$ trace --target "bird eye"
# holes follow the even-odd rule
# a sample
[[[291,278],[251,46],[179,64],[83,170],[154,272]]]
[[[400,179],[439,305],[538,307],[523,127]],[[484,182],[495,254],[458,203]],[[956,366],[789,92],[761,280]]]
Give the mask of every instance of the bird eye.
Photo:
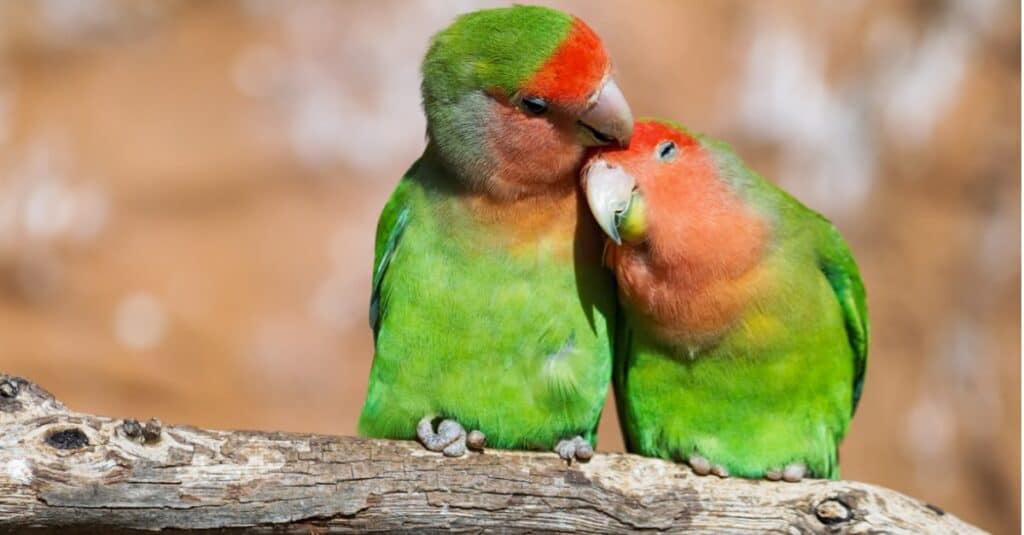
[[[548,108],[548,104],[544,99],[537,97],[524,97],[521,102],[524,110],[533,115],[541,115],[546,112]]]
[[[674,160],[678,151],[677,145],[672,141],[663,141],[656,147],[656,157],[661,160],[666,162]]]

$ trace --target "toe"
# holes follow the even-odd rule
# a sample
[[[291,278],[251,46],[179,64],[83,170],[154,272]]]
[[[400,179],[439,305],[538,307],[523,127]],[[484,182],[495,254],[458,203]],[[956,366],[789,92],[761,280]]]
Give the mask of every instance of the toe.
[[[466,453],[466,441],[464,437],[457,439],[443,449],[442,452],[446,457],[460,457]]]
[[[441,452],[446,456],[453,457],[462,456],[466,451],[466,433],[462,425],[454,420],[443,420],[438,427],[438,435],[447,443]]]
[[[556,445],[555,450],[563,460],[571,461],[575,457],[576,447],[574,442],[570,440],[562,440]]]
[[[702,456],[694,454],[689,457],[688,462],[695,474],[702,476],[708,475],[711,471],[711,465],[709,461]]]
[[[469,449],[476,451],[483,451],[486,441],[485,434],[478,430],[473,430],[467,435],[466,444]]]
[[[448,443],[450,443],[456,440],[461,436],[464,437],[466,433],[462,425],[454,420],[446,419],[440,423],[437,430],[437,434]]]
[[[729,477],[729,472],[727,468],[719,464],[715,464],[711,469],[711,473],[721,478],[725,478]]]
[[[772,481],[778,481],[782,479],[783,474],[783,470],[779,468],[774,468],[766,471],[764,475],[765,479]]]
[[[782,478],[788,482],[798,482],[802,480],[806,473],[806,466],[800,463],[794,463],[787,465],[783,471]]]
[[[417,437],[427,450],[441,452],[448,456],[460,456],[465,453],[466,445],[466,433],[461,424],[454,420],[447,419],[440,422],[435,433],[433,427],[433,416],[426,416],[417,423]]]
[[[418,422],[416,431],[418,439],[425,448],[431,451],[440,451],[449,443],[442,439],[439,435],[434,432],[432,422],[433,416],[426,416]]]
[[[578,436],[575,446],[575,458],[581,461],[588,461],[593,457],[594,451],[590,443]]]

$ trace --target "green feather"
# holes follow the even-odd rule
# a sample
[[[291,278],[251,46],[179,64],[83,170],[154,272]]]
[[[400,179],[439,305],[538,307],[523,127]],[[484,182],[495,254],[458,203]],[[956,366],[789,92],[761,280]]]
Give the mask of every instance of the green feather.
[[[517,6],[513,7],[476,11],[460,16],[453,24],[435,36],[422,65],[424,99],[428,102],[454,103],[471,90],[501,89],[509,97],[541,67],[568,35],[572,24],[572,16],[559,11],[539,6]]]
[[[819,251],[822,269],[831,284],[842,310],[848,339],[854,355],[854,374],[851,416],[855,413],[862,393],[866,369],[869,333],[869,327],[867,319],[866,294],[857,266],[846,243],[835,228],[830,226],[829,236],[824,239]]]
[[[531,78],[552,55],[569,34],[573,18],[569,15],[549,8],[534,6],[516,6],[509,8],[482,10],[462,15],[450,26],[435,36],[422,64],[422,93],[428,136],[461,181],[479,186],[489,173],[480,167],[488,158],[485,142],[489,138],[488,126],[491,121],[492,92],[496,92],[510,98]]]
[[[415,437],[416,422],[424,416],[454,418],[469,429],[481,429],[495,448],[551,448],[560,439],[577,435],[593,440],[611,374],[610,312],[615,305],[611,277],[600,267],[600,243],[596,233],[549,233],[532,246],[512,249],[500,228],[481,228],[462,197],[450,194],[451,176],[438,164],[425,155],[402,180],[382,214],[378,231],[373,302],[377,305],[376,347],[365,405],[359,423],[359,432],[364,436],[407,439]],[[557,251],[575,249],[576,257],[567,258]]]
[[[389,202],[385,207],[380,217],[377,230],[375,250],[374,272],[371,289],[371,301],[369,311],[370,325],[376,339],[380,329],[381,308],[385,305],[385,296],[382,292],[382,284],[385,274],[396,249],[399,240],[409,219],[409,210],[399,202]],[[419,162],[409,171],[413,173]],[[394,195],[396,199],[402,195]]]
[[[768,289],[752,297],[737,323],[715,343],[695,351],[667,346],[625,308],[617,336],[615,389],[628,450],[646,455],[683,460],[696,452],[725,467],[734,475],[758,478],[789,463],[804,463],[815,477],[839,477],[837,446],[846,432],[862,388],[866,360],[868,331],[864,289],[850,251],[831,223],[746,167],[727,144],[697,136],[703,147],[713,155],[722,181],[768,223],[772,233],[759,266],[769,277]]]
[[[613,281],[600,265],[600,241],[595,227],[575,224],[576,212],[552,215],[554,220],[524,238],[518,229],[482,222],[470,207],[470,197],[486,189],[492,173],[482,171],[481,162],[489,158],[483,145],[492,116],[494,90],[510,96],[547,60],[569,33],[572,17],[548,8],[519,6],[466,14],[436,36],[424,61],[422,90],[430,141],[424,154],[402,179],[382,213],[378,227],[370,315],[376,342],[367,395],[358,430],[367,437],[413,439],[417,422],[425,416],[451,418],[469,428],[484,431],[489,447],[551,449],[559,440],[581,435],[592,442],[611,377],[611,347],[609,314],[614,306]]]

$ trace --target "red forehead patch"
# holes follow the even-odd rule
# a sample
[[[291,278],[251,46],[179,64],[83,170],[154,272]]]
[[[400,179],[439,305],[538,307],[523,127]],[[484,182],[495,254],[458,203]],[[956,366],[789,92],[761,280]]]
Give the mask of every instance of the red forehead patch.
[[[695,138],[672,126],[658,121],[650,120],[639,120],[634,123],[633,135],[628,147],[619,147],[612,145],[591,149],[590,154],[614,161],[621,162],[629,160],[646,159],[656,146],[663,141],[672,140],[681,148],[688,148],[698,146],[698,142]]]
[[[602,80],[609,70],[610,66],[608,55],[599,37],[584,23],[579,19],[574,17],[572,26],[567,37],[551,57],[523,87],[524,94],[540,96],[553,101],[569,103],[584,103],[598,87],[598,83]]]
[[[684,147],[694,145],[697,143],[695,139],[681,131],[666,124],[658,121],[643,120],[635,122],[633,136],[630,144],[630,148],[635,147],[644,151],[655,146],[662,141],[669,140],[675,141],[679,145]]]

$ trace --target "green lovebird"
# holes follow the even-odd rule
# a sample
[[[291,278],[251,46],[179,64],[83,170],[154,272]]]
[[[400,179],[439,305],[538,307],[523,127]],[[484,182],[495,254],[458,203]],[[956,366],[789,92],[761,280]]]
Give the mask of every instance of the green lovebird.
[[[422,98],[427,121],[428,147],[400,181],[378,223],[370,312],[375,348],[366,401],[358,424],[361,436],[420,440],[427,448],[453,457],[486,444],[499,448],[554,450],[567,459],[585,459],[592,454],[596,427],[611,379],[615,295],[613,278],[600,264],[602,236],[587,211],[579,189],[579,172],[587,147],[628,143],[634,125],[630,109],[610,74],[610,61],[601,40],[580,19],[549,8],[521,6],[473,12],[462,16],[435,36],[422,64]]]
[[[629,149],[600,149],[586,164],[581,177],[592,213],[609,238],[604,260],[616,275],[623,318],[617,324],[614,387],[627,448],[639,454],[688,462],[696,473],[795,481],[804,477],[839,478],[837,447],[845,434],[860,398],[866,365],[868,327],[864,287],[849,248],[831,223],[749,169],[726,144],[693,134],[671,121],[638,121]]]

